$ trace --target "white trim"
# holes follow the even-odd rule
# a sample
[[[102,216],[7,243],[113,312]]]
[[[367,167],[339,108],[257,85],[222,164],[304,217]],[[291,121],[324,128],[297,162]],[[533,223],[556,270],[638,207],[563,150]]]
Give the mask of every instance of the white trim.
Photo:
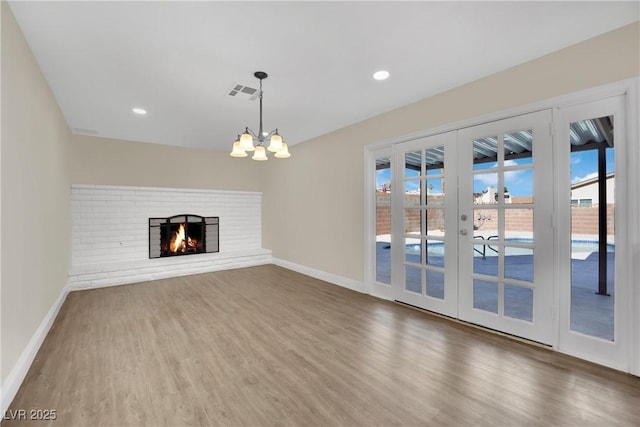
[[[373,295],[375,276],[375,250],[371,240],[370,235],[375,234],[376,220],[376,213],[372,214],[365,214],[364,221],[364,234],[365,238],[364,251],[364,291]],[[371,190],[375,185],[375,159],[377,150],[369,149],[365,145],[364,150],[364,212],[366,213],[376,209],[375,204],[376,204],[375,195]]]
[[[376,150],[368,150],[366,146],[364,148],[364,188],[361,190],[364,191],[364,235],[369,236],[375,233],[375,220],[376,216],[375,211],[375,196],[371,190],[375,184],[375,166]],[[373,294],[373,283],[375,279],[374,268],[376,254],[370,238],[365,237],[364,248],[364,289],[367,294]]]
[[[273,258],[273,264],[314,278],[355,291],[362,293],[366,293],[364,287],[364,283],[362,282],[309,267],[278,258]]]
[[[631,324],[628,329],[630,373],[640,377],[640,247],[640,220],[633,216],[627,218],[627,246],[628,250],[627,265],[627,278],[631,281],[635,281],[635,286],[630,286],[628,306]],[[626,139],[628,143],[626,147],[627,164],[632,166],[627,168],[628,186],[628,193],[627,208],[629,213],[636,213],[640,211],[640,188],[632,183],[640,183],[640,173],[636,167],[640,162],[640,148],[638,144],[640,137],[640,125],[639,121],[640,113],[640,76],[630,83],[626,95]]]
[[[178,188],[162,187],[152,187],[130,186],[102,185],[84,184],[72,184],[70,188],[79,189],[89,189],[112,190],[126,190],[133,191],[156,192],[178,191],[182,193],[199,193],[233,195],[231,194],[242,195],[262,195],[262,192],[250,191],[215,190],[209,189]]]
[[[66,286],[60,293],[58,297],[42,321],[4,382],[0,391],[0,413],[4,414],[15,397],[31,366],[55,319],[68,294],[69,290]]]

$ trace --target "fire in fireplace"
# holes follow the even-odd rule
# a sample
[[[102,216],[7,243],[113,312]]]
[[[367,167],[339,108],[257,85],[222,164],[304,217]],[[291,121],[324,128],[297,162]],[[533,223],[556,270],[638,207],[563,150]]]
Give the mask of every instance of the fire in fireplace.
[[[168,242],[166,238],[161,245],[163,253],[167,251],[167,244],[168,243],[168,250],[170,254],[174,255],[188,253],[202,253],[203,241],[187,235],[186,229],[187,225],[186,223],[180,223],[177,231],[171,231],[171,236]]]
[[[149,257],[154,258],[205,253],[219,252],[219,217],[205,217],[189,214],[163,218],[149,218]]]

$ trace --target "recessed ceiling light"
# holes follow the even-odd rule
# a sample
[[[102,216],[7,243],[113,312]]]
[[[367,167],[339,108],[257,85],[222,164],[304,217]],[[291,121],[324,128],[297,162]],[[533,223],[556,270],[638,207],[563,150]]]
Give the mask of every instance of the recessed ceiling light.
[[[373,74],[373,78],[376,80],[384,80],[388,78],[390,74],[388,71],[384,70],[379,70],[381,71],[378,71]]]
[[[137,114],[139,115],[143,115],[147,114],[147,111],[145,109],[139,108],[133,108],[132,111]]]

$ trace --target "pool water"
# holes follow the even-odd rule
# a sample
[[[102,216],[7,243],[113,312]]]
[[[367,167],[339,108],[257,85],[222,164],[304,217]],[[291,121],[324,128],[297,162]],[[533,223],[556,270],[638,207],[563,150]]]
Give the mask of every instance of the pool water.
[[[572,242],[572,252],[599,252],[598,246],[598,242],[590,241],[577,240]],[[607,252],[615,252],[615,245],[611,244],[607,244]]]

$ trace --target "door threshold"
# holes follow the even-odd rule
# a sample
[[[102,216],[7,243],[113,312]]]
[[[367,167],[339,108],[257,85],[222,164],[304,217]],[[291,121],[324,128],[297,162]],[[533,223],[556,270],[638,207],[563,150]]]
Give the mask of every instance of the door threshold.
[[[508,338],[515,341],[553,351],[553,347],[549,345],[507,333],[480,325],[468,322],[460,319],[445,315],[432,311],[397,300],[393,300],[393,302],[399,305],[430,315],[456,323],[465,326],[488,332],[496,335]]]

